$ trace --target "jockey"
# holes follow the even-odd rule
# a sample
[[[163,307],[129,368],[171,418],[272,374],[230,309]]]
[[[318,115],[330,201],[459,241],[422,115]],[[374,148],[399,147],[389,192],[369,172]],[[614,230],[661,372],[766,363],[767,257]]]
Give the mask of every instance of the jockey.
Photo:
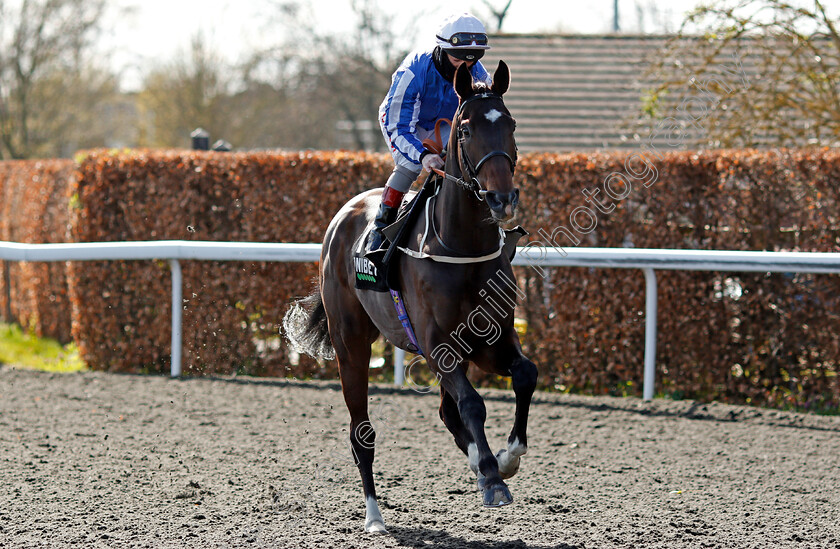
[[[367,252],[382,249],[383,239],[382,229],[394,222],[403,197],[424,167],[428,171],[444,168],[442,156],[424,149],[422,141],[432,135],[437,120],[444,118],[451,120],[459,105],[453,82],[456,69],[465,62],[475,81],[490,83],[490,77],[479,60],[489,47],[484,26],[478,19],[467,13],[451,16],[444,21],[436,36],[436,46],[430,50],[410,53],[393,75],[391,86],[379,109],[380,127],[396,164],[383,190],[381,202],[367,246]],[[440,136],[445,144],[448,136]]]

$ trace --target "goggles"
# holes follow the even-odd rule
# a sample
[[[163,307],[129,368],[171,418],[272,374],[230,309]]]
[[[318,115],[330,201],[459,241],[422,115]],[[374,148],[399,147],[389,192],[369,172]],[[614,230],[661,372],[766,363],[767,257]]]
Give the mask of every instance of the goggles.
[[[472,45],[485,46],[488,42],[487,35],[483,33],[476,33],[460,32],[454,34],[448,39],[442,37],[438,35],[435,36],[440,40],[449,44],[454,47],[460,47]]]

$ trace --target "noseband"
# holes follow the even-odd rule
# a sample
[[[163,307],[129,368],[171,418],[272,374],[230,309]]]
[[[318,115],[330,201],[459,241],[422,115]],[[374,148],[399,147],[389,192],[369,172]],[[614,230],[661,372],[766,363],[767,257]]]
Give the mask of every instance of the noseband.
[[[484,155],[478,162],[474,164],[467,153],[465,145],[468,136],[459,123],[465,106],[474,100],[496,98],[501,100],[501,96],[491,92],[484,92],[472,96],[465,100],[459,107],[455,115],[453,125],[457,125],[458,154],[464,165],[467,179],[457,178],[449,174],[442,174],[447,179],[456,183],[474,194],[479,200],[484,201],[488,191],[483,188],[477,178],[478,173],[484,164],[493,157],[503,157],[507,159],[510,165],[511,173],[515,171],[516,161],[507,152],[499,150],[493,150]]]

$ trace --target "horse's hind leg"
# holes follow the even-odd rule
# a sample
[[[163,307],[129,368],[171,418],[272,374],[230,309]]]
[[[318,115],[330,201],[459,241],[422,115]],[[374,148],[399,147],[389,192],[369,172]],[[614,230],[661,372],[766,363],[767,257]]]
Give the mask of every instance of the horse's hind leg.
[[[378,506],[372,468],[374,459],[375,435],[368,413],[368,373],[371,348],[362,341],[351,349],[335,344],[344,399],[350,414],[350,439],[355,460],[359,469],[363,485],[366,507],[365,528],[366,532],[387,532]]]
[[[439,414],[441,419],[447,428],[452,434],[456,444],[461,451],[468,456],[468,445],[474,442],[472,437],[463,422],[459,412],[457,404],[454,398],[441,386],[441,403],[439,409]]]
[[[368,414],[368,374],[372,339],[376,334],[368,318],[357,302],[355,315],[352,305],[338,308],[337,318],[333,318],[328,312],[330,323],[330,333],[338,363],[343,395],[350,415],[350,438],[353,454],[361,475],[366,506],[365,530],[368,532],[383,533],[387,531],[377,503],[372,468],[374,456],[375,433]]]

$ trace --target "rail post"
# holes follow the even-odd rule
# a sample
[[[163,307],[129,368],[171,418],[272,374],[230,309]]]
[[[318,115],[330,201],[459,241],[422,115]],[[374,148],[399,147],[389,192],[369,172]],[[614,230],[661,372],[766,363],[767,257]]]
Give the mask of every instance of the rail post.
[[[643,271],[645,276],[646,286],[645,338],[644,371],[643,400],[652,400],[654,396],[655,382],[655,371],[657,328],[657,288],[656,275],[654,269],[650,268],[644,268]]]
[[[169,262],[171,270],[172,296],[171,340],[171,366],[170,373],[171,377],[179,377],[181,374],[182,342],[182,311],[183,307],[182,290],[182,272],[180,264],[177,259],[170,259]]]
[[[394,384],[397,386],[403,386],[405,379],[405,365],[404,367],[405,359],[405,352],[402,348],[395,347],[393,356],[394,358]]]

